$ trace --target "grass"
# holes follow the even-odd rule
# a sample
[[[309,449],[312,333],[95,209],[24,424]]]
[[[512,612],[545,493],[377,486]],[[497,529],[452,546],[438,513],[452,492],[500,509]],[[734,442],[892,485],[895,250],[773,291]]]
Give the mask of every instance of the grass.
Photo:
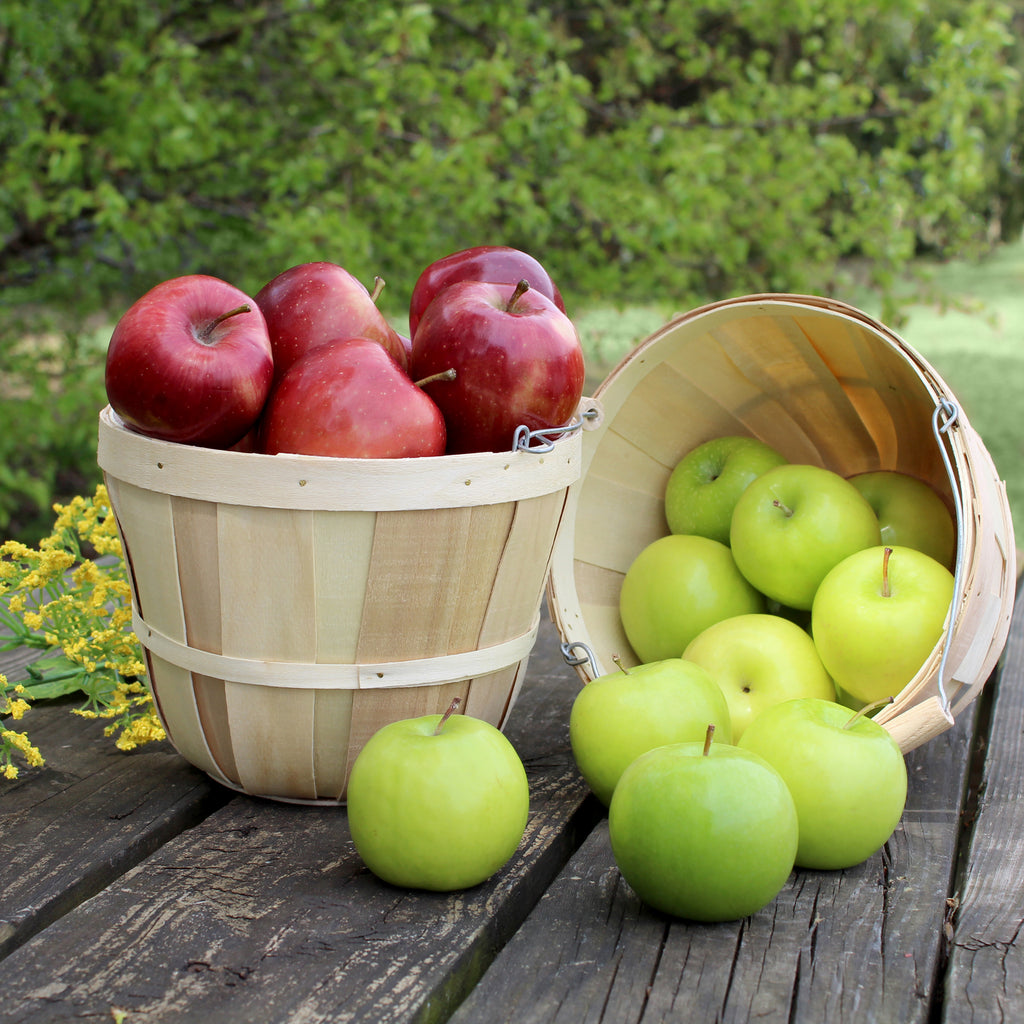
[[[906,319],[896,331],[930,363],[949,386],[992,457],[1000,478],[1005,479],[1018,547],[1024,547],[1024,433],[1020,409],[1024,391],[1024,243],[1002,247],[983,264],[947,263],[930,269],[931,284],[943,305],[918,303],[904,308]],[[595,307],[573,313],[588,355],[588,387],[592,389],[634,345],[664,324],[676,311],[668,306],[649,305],[623,308]],[[850,301],[877,318],[879,305],[869,294]]]
[[[1006,485],[1019,548],[1024,546],[1024,432],[1021,420],[1021,403],[1024,396],[1024,244],[1005,248],[982,266],[950,264],[936,270],[935,284],[965,307],[944,312],[933,307],[913,306],[908,311],[908,320],[899,333],[934,366],[958,399],[965,414],[980,435]]]

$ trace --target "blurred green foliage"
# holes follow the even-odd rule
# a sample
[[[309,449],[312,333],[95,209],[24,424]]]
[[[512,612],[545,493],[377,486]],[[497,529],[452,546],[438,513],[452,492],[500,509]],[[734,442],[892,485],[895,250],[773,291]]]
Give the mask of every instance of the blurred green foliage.
[[[4,0],[0,21],[0,281],[10,297],[72,305],[80,313],[129,299],[164,276],[206,270],[253,290],[286,265],[313,258],[333,258],[367,281],[377,273],[392,281],[392,308],[401,308],[421,266],[456,247],[499,240],[538,254],[577,303],[596,295],[632,301],[671,294],[683,301],[754,289],[821,287],[844,254],[867,256],[882,283],[921,246],[960,252],[984,244],[997,211],[1000,175],[1019,158],[1016,119],[1021,95],[1008,7],[993,0],[648,0],[415,2],[272,0],[213,3],[184,0]]]
[[[92,492],[101,475],[96,463],[97,414],[105,402],[103,363],[108,333],[77,329],[64,333],[54,330],[44,334],[3,337],[0,353],[0,539],[11,538],[33,543],[49,533],[53,520],[52,503],[79,494]]]
[[[251,293],[284,267],[316,258],[341,263],[367,284],[378,274],[389,282],[380,304],[389,315],[401,316],[421,267],[468,244],[503,243],[532,251],[554,275],[570,307],[660,301],[680,309],[724,295],[765,290],[833,292],[851,256],[885,295],[914,255],[973,255],[1022,226],[1019,8],[994,0],[545,0],[390,2],[383,0],[2,0],[0,27],[0,512],[37,501],[69,469],[94,459],[94,403],[103,403],[95,350],[80,339],[86,316],[116,313],[162,278],[193,272],[215,273]],[[65,389],[14,341],[27,335],[57,339]]]

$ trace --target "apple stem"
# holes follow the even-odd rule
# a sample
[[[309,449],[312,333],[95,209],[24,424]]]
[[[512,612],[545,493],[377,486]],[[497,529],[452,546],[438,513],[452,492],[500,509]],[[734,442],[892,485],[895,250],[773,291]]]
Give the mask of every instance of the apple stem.
[[[514,290],[511,295],[506,306],[506,310],[510,311],[519,298],[528,291],[530,287],[529,282],[524,279],[520,279],[516,285]]]
[[[234,309],[221,314],[205,325],[196,331],[197,339],[204,344],[211,344],[210,337],[219,325],[229,318],[245,313],[251,312],[251,306],[248,304],[243,304]]]
[[[888,696],[867,704],[856,712],[843,726],[844,729],[849,729],[860,719],[881,707],[894,702],[894,696]]]
[[[628,675],[629,673],[628,669],[622,664],[621,657],[617,654],[613,654],[612,659],[613,663],[623,672],[621,673]]]
[[[460,705],[462,700],[460,697],[454,697],[449,706],[443,715],[434,731],[434,735],[439,735],[447,721],[456,711]]]
[[[714,723],[709,723],[707,727],[703,749],[703,756],[708,756],[710,752],[715,727]]]
[[[891,589],[888,571],[889,560],[893,552],[892,547],[885,547],[883,556],[882,571],[882,584],[881,597],[887,598],[891,597]]]
[[[444,371],[430,375],[420,380],[414,382],[416,386],[421,388],[427,384],[437,381],[451,381],[456,379],[457,375],[455,368],[450,368]]]
[[[778,499],[774,499],[772,503],[774,507],[780,508],[787,517],[792,517],[793,513],[793,510]]]
[[[370,296],[375,305],[376,304],[387,282],[380,275],[374,277],[374,286]]]

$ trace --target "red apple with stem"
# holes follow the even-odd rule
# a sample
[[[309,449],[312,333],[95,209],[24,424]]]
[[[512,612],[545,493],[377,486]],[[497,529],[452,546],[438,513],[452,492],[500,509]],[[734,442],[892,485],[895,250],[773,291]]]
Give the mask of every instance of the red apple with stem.
[[[444,455],[446,439],[443,415],[421,387],[417,386],[379,343],[365,338],[336,339],[319,346],[297,359],[276,384],[267,403],[260,429],[260,450],[267,454],[290,453],[353,458],[399,458]]]
[[[317,346],[336,339],[360,337],[379,343],[404,369],[407,365],[406,350],[398,334],[390,325],[375,303],[385,282],[377,277],[373,294],[352,274],[337,264],[321,261],[300,264],[283,271],[268,282],[257,292],[255,299],[266,319],[273,351],[276,382],[299,357]]]
[[[426,378],[452,367],[456,373],[454,380],[440,380],[424,385],[445,416],[449,453],[512,450],[519,425],[534,431],[568,424],[581,399],[584,382],[584,358],[580,340],[572,321],[549,299],[522,281],[515,286],[476,281],[457,281],[439,294],[427,309],[413,337],[411,372],[414,379]]]
[[[188,275],[163,281],[137,300],[117,322],[108,345],[105,369],[106,392],[111,407],[129,427],[147,435],[169,441],[228,449],[247,433],[258,418],[269,392],[273,375],[273,360],[266,322],[254,300],[226,281],[207,275]]]
[[[509,246],[477,246],[454,252],[432,263],[423,270],[414,286],[410,303],[409,330],[414,335],[422,315],[434,297],[447,286],[461,280],[474,280],[513,285],[525,279],[531,287],[553,301],[561,311],[566,312],[562,297],[547,271],[536,258],[525,252]]]

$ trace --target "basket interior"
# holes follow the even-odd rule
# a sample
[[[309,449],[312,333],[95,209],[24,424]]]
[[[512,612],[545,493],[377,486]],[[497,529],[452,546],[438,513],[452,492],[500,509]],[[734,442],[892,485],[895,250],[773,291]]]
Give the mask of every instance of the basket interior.
[[[750,296],[708,306],[677,317],[626,356],[593,395],[604,413],[600,427],[584,435],[583,478],[570,494],[570,525],[556,551],[549,588],[549,606],[566,644],[583,644],[588,657],[578,668],[584,681],[613,669],[613,655],[627,665],[637,662],[619,621],[618,598],[624,574],[642,548],[668,532],[663,509],[665,485],[677,461],[700,443],[734,433],[756,437],[777,448],[790,462],[820,465],[846,476],[874,470],[897,470],[927,481],[955,512],[957,494],[971,491],[970,481],[956,482],[957,471],[966,476],[972,452],[961,450],[952,480],[932,423],[938,406],[952,396],[934,370],[904,341],[856,309],[834,301],[802,296]],[[990,585],[1008,622],[1005,588],[1009,585],[1012,606],[1012,571],[1004,566],[999,580]],[[968,516],[960,535],[960,543],[974,550],[976,521]],[[963,439],[973,436],[985,471],[991,462],[963,418]],[[989,510],[990,519],[1009,520],[1006,508]],[[1005,492],[987,498],[1005,504]],[[1000,521],[1000,535],[1013,528]]]

